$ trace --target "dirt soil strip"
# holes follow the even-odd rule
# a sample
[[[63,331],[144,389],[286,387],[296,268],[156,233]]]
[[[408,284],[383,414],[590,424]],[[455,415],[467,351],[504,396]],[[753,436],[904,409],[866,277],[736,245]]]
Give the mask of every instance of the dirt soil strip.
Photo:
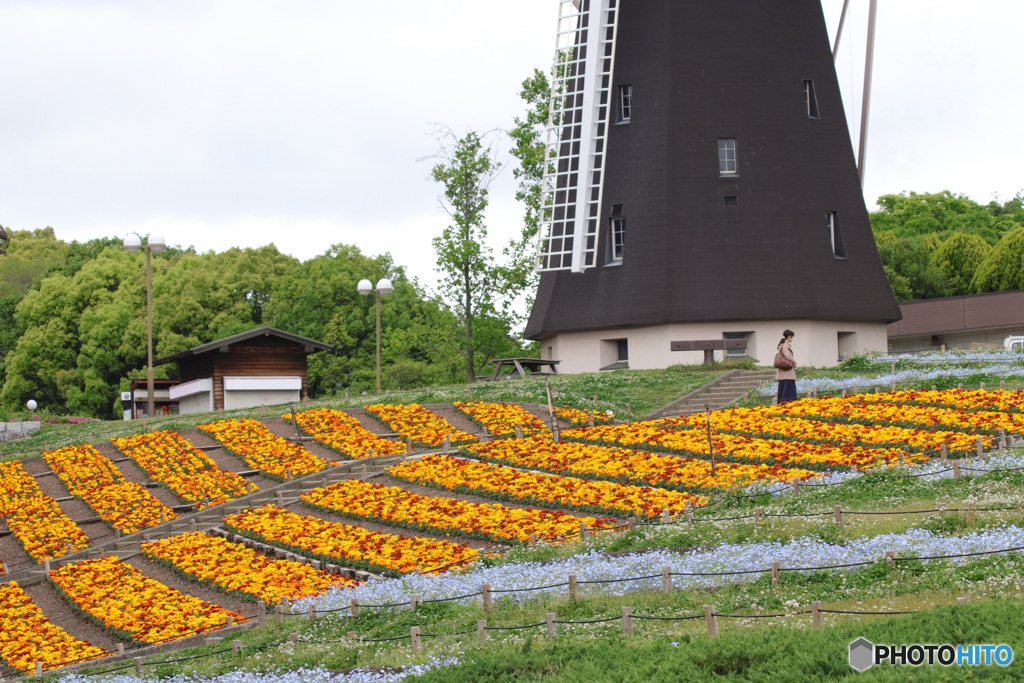
[[[154,480],[150,479],[147,473],[133,461],[129,460],[115,463],[115,467],[119,469],[127,481],[144,486]],[[147,489],[151,495],[166,506],[171,507],[187,504],[187,502],[173,494],[169,489],[162,486]],[[108,442],[96,446],[100,453],[111,460],[120,460],[127,457]]]
[[[328,462],[346,462],[350,459],[312,440],[303,440],[298,443],[309,452],[319,458]],[[280,418],[271,418],[264,421],[268,429],[276,436],[294,441],[295,435],[295,427],[291,424],[286,424],[282,422]],[[299,434],[304,437],[308,435],[300,429]]]
[[[450,424],[457,429],[474,435],[481,436],[486,433],[485,429],[473,421],[464,413],[456,408],[453,404],[447,403],[443,404],[436,404],[424,405],[423,407],[438,415],[446,420]]]
[[[60,596],[48,581],[47,581],[24,589],[49,620],[80,640],[84,640],[95,646],[108,651],[116,651],[117,643],[124,643],[128,648],[130,641],[119,639],[98,625],[85,619],[66,600]]]
[[[357,419],[362,427],[371,433],[378,435],[395,433],[392,429],[374,417],[370,416],[364,408],[354,408],[342,411]]]
[[[222,447],[203,451],[207,456],[211,458],[219,469],[235,473],[252,471],[252,469],[244,460],[228,452]],[[197,448],[220,445],[218,441],[211,436],[195,429],[179,431],[180,436]],[[256,475],[246,475],[245,479],[251,482],[262,490],[275,486],[281,483],[258,474]]]
[[[183,593],[230,610],[248,617],[252,617],[258,612],[258,607],[255,601],[251,602],[221,592],[188,580],[169,568],[157,564],[140,554],[124,561],[147,577],[158,581]],[[215,636],[217,632],[211,632],[210,636]]]

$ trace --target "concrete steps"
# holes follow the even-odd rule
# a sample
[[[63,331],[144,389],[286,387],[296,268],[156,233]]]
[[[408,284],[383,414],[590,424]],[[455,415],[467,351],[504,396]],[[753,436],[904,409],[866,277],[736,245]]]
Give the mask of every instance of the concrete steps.
[[[775,370],[757,371],[734,370],[648,415],[645,419],[657,419],[691,415],[705,410],[705,404],[712,410],[718,410],[729,406],[744,397],[749,392],[764,383],[775,379]]]

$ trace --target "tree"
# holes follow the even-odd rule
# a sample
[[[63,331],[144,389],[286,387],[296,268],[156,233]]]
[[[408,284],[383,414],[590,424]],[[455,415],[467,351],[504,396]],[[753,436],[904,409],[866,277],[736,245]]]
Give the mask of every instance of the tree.
[[[978,267],[971,284],[972,290],[979,293],[1024,288],[1024,227],[1018,227],[1003,236]]]
[[[548,78],[542,71],[535,69],[532,76],[523,81],[519,97],[528,105],[524,117],[514,117],[515,127],[508,133],[514,143],[510,152],[520,163],[512,172],[519,181],[515,199],[524,203],[523,228],[520,237],[513,240],[503,251],[506,261],[502,274],[510,289],[510,294],[528,293],[526,311],[532,307],[533,296],[539,280],[536,264],[535,243],[541,220],[542,185],[547,155],[547,147],[544,137],[549,117],[551,94],[551,87]],[[505,301],[512,301],[512,296]]]
[[[491,251],[486,242],[487,230],[484,221],[484,213],[488,203],[489,186],[501,167],[491,146],[485,147],[481,136],[472,130],[460,139],[449,129],[444,129],[439,135],[441,161],[432,168],[431,177],[444,185],[444,199],[439,203],[452,221],[433,242],[437,255],[437,270],[442,276],[440,284],[442,291],[456,302],[454,308],[464,327],[467,376],[470,382],[475,380],[473,336],[473,319],[483,314],[494,313],[493,295],[500,288]]]
[[[971,293],[971,283],[978,268],[992,249],[981,235],[956,232],[945,241],[932,253],[932,262],[946,277],[949,283],[951,294],[962,295]]]
[[[950,286],[946,277],[931,261],[931,255],[924,238],[918,237],[896,237],[891,233],[878,238],[879,255],[891,286],[898,301],[906,301],[939,297],[949,295]]]

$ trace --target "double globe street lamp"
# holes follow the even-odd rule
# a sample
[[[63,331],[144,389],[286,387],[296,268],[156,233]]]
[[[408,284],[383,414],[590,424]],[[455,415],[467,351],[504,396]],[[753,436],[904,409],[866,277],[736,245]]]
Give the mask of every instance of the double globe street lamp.
[[[380,297],[390,294],[393,290],[392,284],[390,280],[386,278],[382,278],[377,283],[376,288],[373,288],[370,280],[366,279],[360,280],[357,285],[357,290],[360,295],[366,296],[371,293],[375,293],[376,305],[376,375],[377,393],[381,392],[381,336],[380,313]]]
[[[133,253],[143,249],[146,253],[146,284],[147,306],[147,347],[148,351],[147,362],[147,417],[154,418],[154,381],[153,358],[153,327],[151,259],[152,254],[158,254],[165,250],[166,246],[163,236],[151,234],[147,240],[147,244],[143,245],[140,235],[133,233],[124,238],[123,245],[127,251]]]

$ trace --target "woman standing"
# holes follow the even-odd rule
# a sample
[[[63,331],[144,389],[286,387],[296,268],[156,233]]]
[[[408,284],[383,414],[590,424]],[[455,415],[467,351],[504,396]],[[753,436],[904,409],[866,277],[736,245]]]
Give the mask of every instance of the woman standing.
[[[778,391],[777,404],[797,400],[796,381],[796,364],[791,345],[792,340],[795,336],[792,330],[786,329],[783,333],[783,337],[778,346],[778,353],[776,357],[775,364],[777,371]]]

